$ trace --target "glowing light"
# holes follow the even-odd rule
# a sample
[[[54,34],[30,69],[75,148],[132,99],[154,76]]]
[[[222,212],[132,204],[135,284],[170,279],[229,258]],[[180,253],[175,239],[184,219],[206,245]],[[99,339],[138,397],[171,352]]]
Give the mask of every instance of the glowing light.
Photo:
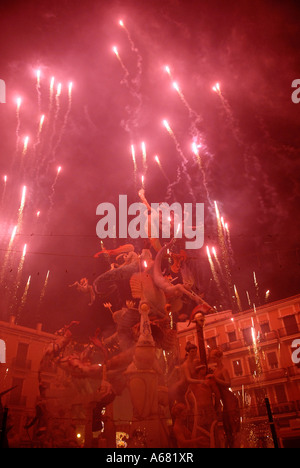
[[[167,72],[170,77],[171,77],[171,73],[170,69],[168,65],[165,66],[165,71]]]
[[[144,187],[144,185],[145,179],[143,174],[141,177],[142,185],[143,189]]]
[[[268,299],[270,295],[270,290],[267,290],[265,294],[265,300],[269,300]]]
[[[234,291],[237,302],[238,307],[241,312],[242,310],[241,302],[239,296],[237,289],[235,284],[234,287]]]
[[[71,81],[68,86],[68,94],[70,100],[71,97],[73,84]]]
[[[50,272],[50,270],[48,270],[45,280],[41,293],[39,301],[39,308],[41,304],[45,295],[46,290],[49,278]]]
[[[37,84],[39,87],[40,83],[41,71],[39,70],[36,71]]]
[[[169,133],[169,134],[173,135],[173,132],[167,120],[165,118],[162,122],[164,126]]]
[[[39,128],[39,134],[41,131],[44,123],[45,117],[45,115],[42,115],[40,119]]]
[[[54,87],[55,77],[51,77],[50,84],[50,94],[54,93],[53,92]]]
[[[22,100],[19,96],[16,100],[17,106],[17,112],[20,110],[21,102],[22,104]]]
[[[119,57],[118,50],[116,46],[113,46],[112,49],[116,56]]]
[[[41,212],[39,211],[37,211],[36,216],[38,219],[40,216]]]
[[[25,155],[27,151],[28,147],[29,140],[29,136],[26,136],[24,139],[24,143],[23,150],[22,154]]]
[[[5,184],[7,183],[7,175],[5,175],[3,179]]]
[[[57,87],[56,98],[58,98],[61,94],[62,88],[62,84],[60,83],[58,83]]]
[[[9,260],[10,253],[11,253],[10,251],[16,235],[18,226],[16,226],[18,225],[14,226],[11,236],[8,246],[7,250],[2,266],[0,278],[0,282],[4,281],[3,280],[7,264]]]
[[[178,84],[175,82],[173,82],[173,86],[175,90],[179,93],[180,93],[180,90]]]
[[[146,147],[145,142],[142,142],[141,145],[143,161],[143,165],[146,172],[147,169],[147,162]]]
[[[62,168],[60,165],[57,170],[57,172],[58,176],[60,172],[61,172]]]
[[[216,216],[219,221],[220,219],[220,214],[217,203],[218,202],[214,201]]]
[[[122,20],[119,20],[119,25],[123,27],[124,27],[124,24]]]
[[[27,244],[25,244],[23,248],[22,257],[23,258],[25,258],[27,249]]]
[[[218,93],[216,94],[221,94],[220,86],[221,85],[217,82],[212,88],[214,92]]]
[[[133,162],[134,168],[134,172],[135,174],[137,169],[136,158],[135,153],[135,149],[134,145],[131,145],[131,154]]]

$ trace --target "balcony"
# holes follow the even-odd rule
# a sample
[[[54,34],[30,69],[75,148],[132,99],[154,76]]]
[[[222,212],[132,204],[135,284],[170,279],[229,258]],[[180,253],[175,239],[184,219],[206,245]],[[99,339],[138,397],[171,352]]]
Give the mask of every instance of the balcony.
[[[278,329],[278,333],[281,338],[283,338],[290,337],[294,335],[298,335],[299,338],[299,330],[298,326],[294,326],[292,327],[287,327]]]

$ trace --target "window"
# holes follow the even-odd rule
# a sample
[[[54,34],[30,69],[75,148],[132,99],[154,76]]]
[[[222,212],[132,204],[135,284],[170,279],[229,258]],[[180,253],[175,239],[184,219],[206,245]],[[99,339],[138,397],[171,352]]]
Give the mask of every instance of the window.
[[[230,331],[232,332],[228,332],[228,339],[230,343],[233,342],[237,341],[236,332],[237,331]]]
[[[290,335],[298,333],[299,330],[298,327],[297,321],[295,315],[289,315],[284,317],[283,318],[284,326],[286,330],[287,335]]]
[[[270,332],[271,331],[270,328],[269,322],[263,322],[265,323],[261,323],[260,326],[262,334],[265,334]]]
[[[275,351],[273,352],[271,352],[267,353],[268,362],[271,369],[273,369],[278,368],[278,364],[277,355]]]
[[[279,384],[274,386],[275,391],[278,404],[285,403],[287,402],[287,398],[286,394],[285,387],[283,384]]]
[[[240,360],[236,360],[234,361],[233,362],[233,367],[235,376],[239,376],[243,375],[243,371],[241,362]]]
[[[258,371],[258,369],[255,356],[250,356],[248,359],[249,366],[250,370],[250,372],[253,376],[253,374],[256,375]]]
[[[16,358],[16,365],[21,368],[26,368],[26,364],[27,356],[29,345],[26,343],[18,343],[18,346]]]
[[[245,345],[251,345],[253,342],[252,336],[252,332],[251,327],[250,327],[242,330],[245,343],[247,344]]]
[[[206,340],[207,344],[210,349],[213,349],[217,347],[217,344],[216,337],[210,337],[212,338],[207,338]]]

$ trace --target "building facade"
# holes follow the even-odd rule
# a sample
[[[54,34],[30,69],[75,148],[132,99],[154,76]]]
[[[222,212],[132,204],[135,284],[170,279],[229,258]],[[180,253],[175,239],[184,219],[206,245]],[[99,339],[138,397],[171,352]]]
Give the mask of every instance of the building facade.
[[[270,403],[279,443],[283,447],[300,446],[300,352],[296,352],[300,336],[300,294],[293,297],[234,314],[230,310],[206,316],[203,332],[208,360],[208,366],[210,366],[209,356],[212,349],[217,348],[221,349],[223,353],[223,363],[228,371],[231,378],[231,390],[239,397],[242,418],[247,422],[257,426],[268,421],[265,399],[268,398]],[[178,323],[179,352],[182,359],[185,354],[185,347],[188,340],[198,345],[196,324]]]

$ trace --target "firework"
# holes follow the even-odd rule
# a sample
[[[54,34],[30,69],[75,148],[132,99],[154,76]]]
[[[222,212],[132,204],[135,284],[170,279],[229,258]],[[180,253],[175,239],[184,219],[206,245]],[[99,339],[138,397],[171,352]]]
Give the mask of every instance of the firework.
[[[11,251],[12,246],[17,232],[17,226],[14,226],[7,249],[4,260],[2,265],[0,277],[0,283],[2,283],[6,269],[9,259]]]
[[[18,318],[19,318],[24,307],[27,299],[28,292],[30,285],[31,280],[31,276],[29,276],[25,287],[24,292],[21,299],[20,304],[18,311],[18,315],[17,313]]]
[[[221,96],[220,84],[217,82],[212,88],[213,91],[217,93],[217,94]]]
[[[143,161],[143,166],[145,171],[147,171],[147,162],[146,147],[145,142],[142,142],[141,145]]]
[[[4,201],[6,191],[7,183],[7,176],[6,174],[3,178],[3,190],[1,202],[1,207]]]
[[[134,145],[131,145],[131,154],[133,162],[134,170],[134,179],[136,180],[137,164],[136,162],[135,149]]]
[[[41,293],[39,301],[39,308],[41,305],[45,295],[48,282],[50,273],[50,271],[48,271],[46,276],[45,280]]]
[[[170,182],[170,181],[165,172],[161,164],[159,157],[156,154],[154,158],[154,159],[158,165],[162,173],[168,182],[169,184]]]
[[[200,156],[198,148],[200,147],[195,143],[197,142],[193,142],[192,145],[192,151],[195,155],[197,160],[197,162],[202,174],[203,185],[206,193],[207,198],[211,206],[212,206],[212,201],[209,192],[206,179],[206,175],[203,167],[202,160]]]
[[[52,107],[53,102],[54,86],[55,79],[53,76],[50,81],[49,94],[49,114],[50,114]]]
[[[120,63],[121,66],[124,72],[124,76],[122,80],[121,79],[121,84],[123,84],[124,83],[128,88],[129,86],[128,78],[129,76],[129,72],[125,65],[124,64],[119,54],[118,50],[116,46],[112,46],[114,47],[112,49]]]
[[[38,99],[38,108],[40,112],[41,104],[41,98],[40,83],[41,71],[39,70],[37,70],[36,75],[36,87]]]
[[[23,248],[22,254],[18,267],[16,281],[13,296],[13,298],[10,305],[10,309],[11,313],[12,313],[17,304],[17,295],[20,285],[22,274],[24,264],[26,255],[27,247],[26,243]]]
[[[235,284],[234,287],[234,291],[238,307],[239,311],[242,311],[242,307],[239,295]]]
[[[217,274],[211,257],[210,250],[208,246],[206,246],[206,250],[209,263],[212,274],[216,284],[218,288],[220,293],[222,294],[222,290],[221,286],[220,281]]]
[[[16,134],[16,151],[18,151],[19,143],[19,139],[20,121],[20,109],[22,101],[22,100],[19,96],[16,101],[17,104],[16,109],[16,117],[17,121]]]
[[[24,142],[22,154],[23,156],[26,155],[28,147],[29,140],[29,136],[25,136],[27,137],[24,137]]]
[[[256,296],[259,304],[260,301],[259,296],[259,286],[257,280],[255,271],[253,271],[253,278],[256,292]]]
[[[20,206],[18,212],[18,220],[17,225],[18,231],[21,231],[23,216],[26,201],[26,197],[27,187],[25,186],[23,186],[21,200]]]

